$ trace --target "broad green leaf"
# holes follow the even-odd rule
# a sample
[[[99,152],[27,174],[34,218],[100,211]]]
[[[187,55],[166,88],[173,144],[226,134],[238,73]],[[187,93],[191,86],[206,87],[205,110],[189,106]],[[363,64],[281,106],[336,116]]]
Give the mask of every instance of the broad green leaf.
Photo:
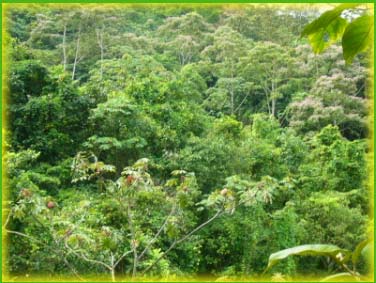
[[[350,282],[359,281],[359,278],[347,272],[343,272],[345,273],[340,273],[325,277],[319,282]]]
[[[345,29],[347,25],[347,21],[340,17],[335,18],[329,25],[324,28],[322,28],[316,32],[309,35],[308,34],[308,38],[315,54],[322,52],[333,43],[341,38]]]
[[[354,4],[348,3],[350,4],[343,4],[331,10],[324,13],[318,18],[306,26],[301,34],[302,37],[307,36],[311,34],[319,32],[323,29],[326,29],[330,24],[331,26],[332,22],[338,19],[344,10],[354,8],[360,4]]]
[[[344,32],[342,40],[343,55],[346,63],[351,63],[356,54],[365,50],[371,43],[373,32],[373,20],[374,20],[373,16],[365,15],[356,19],[348,25]]]
[[[357,245],[355,250],[352,255],[352,261],[354,265],[356,265],[358,261],[360,256],[363,252],[363,251],[372,241],[371,239],[367,239],[361,242]]]
[[[332,258],[337,261],[340,258],[336,257],[341,253],[343,257],[350,253],[348,252],[350,251],[342,249],[335,245],[325,244],[313,244],[311,245],[303,245],[279,251],[270,255],[267,267],[265,271],[269,269],[280,261],[290,256],[295,255],[303,255],[324,256],[328,256]]]
[[[374,246],[374,242],[372,241],[368,243],[367,243],[361,251],[361,255],[365,257],[369,258],[371,254],[371,250],[372,251]]]

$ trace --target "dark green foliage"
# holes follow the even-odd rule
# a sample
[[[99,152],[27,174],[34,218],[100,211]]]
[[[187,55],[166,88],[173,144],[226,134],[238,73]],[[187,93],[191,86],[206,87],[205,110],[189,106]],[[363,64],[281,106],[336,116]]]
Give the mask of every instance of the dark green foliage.
[[[247,5],[242,7],[163,5],[150,9],[138,6],[116,7],[73,6],[69,9],[37,5],[30,9],[9,9],[6,15],[9,64],[7,76],[8,90],[5,168],[8,176],[7,189],[9,193],[5,209],[10,213],[5,225],[9,241],[7,263],[12,276],[47,274],[77,276],[93,275],[119,281],[122,276],[144,279],[149,276],[164,277],[210,275],[221,281],[261,276],[267,265],[269,256],[274,254],[265,278],[280,281],[302,274],[312,276],[333,274],[336,261],[312,257],[290,257],[274,264],[288,255],[316,254],[318,246],[279,251],[306,244],[326,244],[353,251],[357,270],[364,272],[368,269],[366,258],[360,254],[368,242],[357,249],[356,245],[367,238],[367,226],[370,222],[367,160],[370,149],[368,143],[369,98],[366,93],[368,81],[368,58],[358,56],[352,65],[344,64],[341,47],[334,43],[343,34],[347,38],[362,17],[345,26],[338,10],[325,12],[325,25],[319,20],[303,29],[318,13],[311,7],[285,9],[281,6]],[[316,51],[327,50],[315,56],[306,41],[299,36],[303,30]],[[356,51],[348,53],[344,46],[345,60],[350,60]]]
[[[42,95],[42,89],[46,86],[48,78],[47,70],[39,61],[35,60],[23,60],[11,65],[9,72],[9,80],[10,102],[12,104],[25,104],[30,98],[35,97]]]
[[[85,125],[89,110],[89,103],[87,98],[80,95],[77,89],[60,69],[53,69],[49,75],[46,68],[34,61],[22,61],[15,64],[15,68],[10,70],[11,75],[9,115],[10,124],[9,127],[12,133],[12,146],[17,149],[29,148],[41,152],[41,159],[53,162],[72,155],[85,136]]]

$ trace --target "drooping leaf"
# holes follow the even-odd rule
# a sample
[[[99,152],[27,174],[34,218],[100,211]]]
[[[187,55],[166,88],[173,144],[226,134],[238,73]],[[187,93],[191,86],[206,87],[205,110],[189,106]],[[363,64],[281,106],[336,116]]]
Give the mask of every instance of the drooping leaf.
[[[345,273],[340,273],[328,276],[322,279],[320,282],[350,282],[359,281],[359,278],[358,278],[351,274],[347,272],[343,272]]]
[[[361,255],[364,257],[368,257],[368,259],[371,254],[371,250],[372,251],[374,246],[374,242],[372,241],[368,243],[367,243],[361,251]]]
[[[366,247],[372,240],[370,239],[366,239],[358,244],[355,249],[352,255],[352,261],[354,265],[356,265],[359,259],[359,258],[363,251]]]
[[[329,25],[312,34],[308,35],[308,38],[315,54],[320,53],[322,52],[333,43],[340,39],[347,25],[347,21],[340,17],[338,17],[332,21]]]
[[[373,20],[374,20],[373,16],[363,15],[352,22],[347,26],[345,30],[342,38],[342,42],[343,54],[344,58],[347,63],[351,63],[356,54],[365,50],[369,46],[370,46],[373,33]]]
[[[344,10],[354,8],[360,4],[355,4],[349,3],[347,4],[342,4],[335,8],[322,14],[321,16],[309,24],[305,27],[301,34],[302,37],[310,35],[319,32],[323,29],[327,29],[328,26],[332,24],[332,22],[338,19]]]
[[[313,244],[311,245],[303,245],[279,251],[270,255],[267,267],[265,271],[269,269],[280,261],[290,256],[295,255],[303,255],[324,256],[328,256],[336,260],[340,259],[338,256],[342,253],[341,257],[346,258],[350,251],[342,249],[335,245],[325,244]]]

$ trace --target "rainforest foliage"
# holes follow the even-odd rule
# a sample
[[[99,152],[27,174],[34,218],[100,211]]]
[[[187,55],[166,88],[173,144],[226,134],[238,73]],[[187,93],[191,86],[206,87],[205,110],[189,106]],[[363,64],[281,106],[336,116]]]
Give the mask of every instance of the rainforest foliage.
[[[368,123],[369,99],[367,95],[369,63],[365,52],[358,54],[350,65],[345,63],[341,45],[334,42],[321,54],[315,55],[307,39],[300,36],[304,28],[323,12],[314,7],[244,6],[106,6],[34,6],[5,9],[8,94],[6,108],[7,119],[5,164],[7,171],[7,213],[3,227],[9,241],[6,262],[11,276],[54,274],[82,277],[95,274],[111,281],[123,276],[194,276],[207,275],[224,278],[260,276],[268,265],[269,254],[303,244],[327,244],[353,251],[359,243],[367,239],[367,228],[371,222],[368,181],[367,156],[370,151]],[[264,275],[279,281],[300,274],[307,276],[327,275],[341,270],[330,257],[289,257],[268,269]],[[362,254],[356,270],[365,274],[369,268]],[[344,17],[350,22],[364,11],[361,6]]]

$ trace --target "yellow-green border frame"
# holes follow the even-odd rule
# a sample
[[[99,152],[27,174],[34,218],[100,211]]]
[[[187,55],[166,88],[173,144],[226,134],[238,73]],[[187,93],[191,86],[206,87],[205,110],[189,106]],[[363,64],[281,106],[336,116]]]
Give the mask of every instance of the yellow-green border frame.
[[[81,0],[77,1],[73,0],[59,0],[55,1],[47,0],[2,0],[2,4],[0,7],[1,20],[0,25],[2,32],[0,46],[2,53],[0,61],[2,73],[2,79],[0,82],[2,93],[0,103],[2,114],[0,118],[2,125],[2,130],[0,134],[1,140],[1,146],[2,168],[0,176],[2,192],[0,198],[2,205],[1,214],[2,224],[4,221],[4,206],[6,193],[4,189],[6,180],[3,169],[4,139],[4,130],[6,126],[6,117],[4,111],[4,105],[6,105],[6,96],[7,90],[5,74],[6,66],[5,50],[6,46],[4,40],[5,25],[4,24],[4,10],[12,6],[21,6],[29,4],[50,4],[55,5],[94,4],[140,4],[141,7],[150,4],[177,4],[198,5],[203,4],[206,6],[210,5],[243,4],[249,3],[258,4],[327,4],[350,3],[367,3],[373,5],[373,15],[375,11],[374,1],[353,1],[349,0],[341,1],[316,1],[312,0],[298,1],[290,0],[286,1],[278,0],[260,0],[256,1],[238,0],[216,0],[212,1],[194,0],[183,0],[179,1],[175,0],[115,0]],[[370,139],[370,153],[368,157],[368,164],[370,172],[369,180],[370,188],[370,199],[371,209],[370,213],[374,219],[375,210],[374,205],[375,194],[374,187],[374,168],[375,158],[374,154],[375,140],[374,136],[375,130],[374,91],[375,73],[374,75],[375,61],[374,46],[370,53],[372,65],[370,69],[370,84],[368,92],[371,102],[369,119]],[[19,280],[10,281],[4,274],[4,264],[3,260],[7,249],[3,249],[4,239],[3,228],[1,232],[2,239],[2,243],[0,247],[1,253],[0,263],[2,267],[2,282],[79,282],[67,277],[56,278],[56,281],[51,281],[44,277],[23,278]],[[166,280],[169,282],[212,282],[213,278],[197,277],[195,278],[179,278],[175,280]],[[368,282],[376,282],[374,270],[374,263],[375,255],[373,250],[371,262],[373,268]],[[297,278],[293,282],[316,282],[317,279]],[[110,282],[99,277],[84,282]],[[151,277],[150,280],[144,280],[150,282],[167,282],[162,280],[153,280]],[[261,279],[257,279],[251,282],[269,282]],[[238,282],[250,282],[247,280],[235,281]],[[375,230],[372,226],[372,230],[375,237]],[[120,282],[131,282],[125,279]]]

